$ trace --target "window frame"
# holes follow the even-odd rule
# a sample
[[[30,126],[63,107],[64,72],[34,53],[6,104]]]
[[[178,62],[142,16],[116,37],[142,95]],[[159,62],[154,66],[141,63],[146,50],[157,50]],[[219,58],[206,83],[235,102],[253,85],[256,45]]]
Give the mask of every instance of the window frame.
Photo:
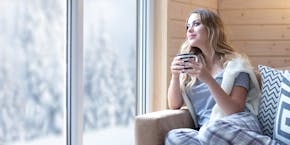
[[[66,145],[83,145],[83,96],[82,98],[84,92],[83,87],[83,57],[84,51],[83,38],[84,40],[83,31],[83,24],[84,16],[83,9],[84,9],[83,5],[84,1],[82,0],[67,0],[67,27],[66,66],[67,71],[66,78],[66,97],[65,124],[66,136],[65,134],[66,141]],[[149,36],[144,34],[146,31],[147,25],[142,25],[142,33],[139,38],[139,18],[142,20],[143,14],[140,18],[139,15],[139,4],[149,3],[147,0],[137,0],[137,22],[136,57],[136,70],[136,89],[137,87],[136,96],[136,114],[139,108],[143,108],[142,110],[146,110],[146,105],[148,106],[146,102],[148,95],[148,82],[148,70],[149,63],[147,63],[149,59],[148,58],[149,49],[145,49],[148,47],[144,42],[146,42],[145,38]],[[140,103],[139,102],[139,98],[142,98]],[[138,90],[141,92],[140,97]]]
[[[154,16],[153,9],[153,5],[154,1],[150,0],[137,0],[137,41],[136,45],[137,51],[136,49],[137,55],[136,53],[137,67],[136,65],[137,71],[137,81],[136,86],[137,84],[136,103],[136,115],[139,115],[147,113],[151,111],[152,109],[153,102],[152,98],[153,94],[153,58],[153,14]]]
[[[83,0],[67,0],[67,43],[66,50],[67,48],[66,56],[67,62],[66,66],[67,70],[66,78],[66,89],[67,87],[66,94],[66,109],[65,113],[66,115],[65,119],[66,133],[66,145],[83,145],[83,102],[82,98],[83,94],[83,38]]]

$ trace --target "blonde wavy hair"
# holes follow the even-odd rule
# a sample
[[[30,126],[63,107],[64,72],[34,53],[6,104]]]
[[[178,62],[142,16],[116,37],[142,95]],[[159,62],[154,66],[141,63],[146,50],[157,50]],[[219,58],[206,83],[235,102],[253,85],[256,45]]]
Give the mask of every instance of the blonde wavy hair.
[[[208,33],[209,43],[210,47],[214,49],[215,54],[213,55],[216,55],[221,64],[225,65],[228,61],[232,59],[238,55],[234,49],[234,48],[230,46],[227,40],[224,28],[224,25],[220,17],[215,13],[210,10],[203,8],[199,8],[195,10],[190,14],[190,15],[194,13],[199,14],[201,18],[201,22],[205,27]],[[180,53],[193,53],[193,54],[198,56],[199,62],[206,66],[205,59],[204,55],[199,48],[190,46],[190,45],[187,40],[182,44],[182,45],[180,49]],[[196,78],[191,78],[186,74],[182,74],[181,84],[184,87],[188,85],[192,85],[196,82]],[[188,23],[188,19],[187,18],[186,24],[187,24]],[[188,28],[186,25],[186,26],[186,32]]]

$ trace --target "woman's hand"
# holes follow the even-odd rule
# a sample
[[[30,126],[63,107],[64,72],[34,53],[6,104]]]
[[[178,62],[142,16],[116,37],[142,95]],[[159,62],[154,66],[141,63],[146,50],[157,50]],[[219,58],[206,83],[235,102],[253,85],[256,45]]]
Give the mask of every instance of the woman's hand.
[[[179,77],[179,74],[183,72],[184,71],[184,67],[185,63],[184,60],[180,59],[180,57],[175,57],[172,62],[171,64],[171,68],[172,76],[175,77]]]
[[[209,72],[201,63],[197,62],[193,59],[190,59],[188,63],[187,61],[184,65],[184,72],[188,74],[189,76],[198,78],[200,80],[204,82],[205,82],[209,79],[212,78],[211,74]]]

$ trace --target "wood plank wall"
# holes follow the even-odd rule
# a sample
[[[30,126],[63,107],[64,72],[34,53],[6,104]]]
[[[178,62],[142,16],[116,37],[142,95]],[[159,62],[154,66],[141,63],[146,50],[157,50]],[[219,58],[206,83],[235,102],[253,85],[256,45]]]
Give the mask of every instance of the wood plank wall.
[[[228,32],[228,37],[233,46],[240,51],[246,53],[250,58],[255,67],[260,64],[271,66],[273,67],[290,66],[290,0],[218,0],[218,12],[224,22]]]

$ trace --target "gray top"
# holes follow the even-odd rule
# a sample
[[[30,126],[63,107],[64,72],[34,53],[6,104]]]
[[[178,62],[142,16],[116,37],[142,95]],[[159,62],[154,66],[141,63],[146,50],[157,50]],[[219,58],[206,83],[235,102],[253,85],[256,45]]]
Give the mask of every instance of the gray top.
[[[212,109],[216,103],[208,88],[206,84],[201,81],[197,80],[197,81],[193,86],[192,88],[186,90],[186,92],[189,98],[191,103],[193,106],[194,107],[197,119],[198,125],[200,127],[207,122],[210,118]],[[234,85],[235,86],[239,86],[243,87],[248,90],[249,88],[250,82],[249,74],[244,72],[241,72],[237,77],[235,80]],[[214,78],[217,82],[217,83],[221,85],[224,71],[219,72]]]

